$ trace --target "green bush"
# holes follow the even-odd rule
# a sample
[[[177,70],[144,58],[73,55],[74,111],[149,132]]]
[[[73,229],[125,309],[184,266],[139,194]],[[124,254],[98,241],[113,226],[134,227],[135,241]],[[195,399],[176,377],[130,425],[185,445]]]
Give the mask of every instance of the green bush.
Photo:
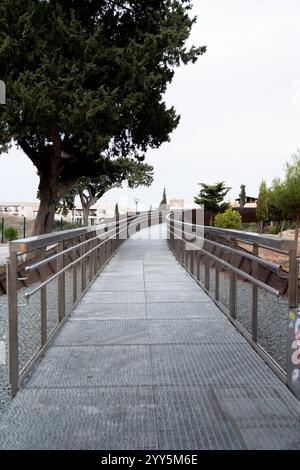
[[[274,226],[268,225],[270,226],[265,227],[264,232],[265,234],[276,235],[280,233],[280,225],[272,225]]]
[[[232,209],[227,209],[225,212],[217,214],[215,217],[214,224],[216,227],[232,229],[240,229],[241,227],[241,215],[236,211]]]
[[[10,226],[5,229],[4,234],[5,239],[9,241],[17,239],[18,235],[18,230],[13,227]]]

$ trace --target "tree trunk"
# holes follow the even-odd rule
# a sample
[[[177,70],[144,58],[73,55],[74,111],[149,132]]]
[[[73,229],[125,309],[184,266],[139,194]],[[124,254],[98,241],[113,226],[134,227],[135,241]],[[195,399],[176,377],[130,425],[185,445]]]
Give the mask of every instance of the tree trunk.
[[[34,226],[33,235],[39,235],[49,233],[51,233],[53,229],[55,213],[57,196],[57,190],[53,186],[53,184],[50,178],[41,176],[39,187],[39,193],[40,203],[37,215]]]
[[[88,226],[89,224],[89,216],[90,204],[88,203],[89,204],[82,205],[83,209],[83,224],[84,226]]]
[[[283,232],[285,223],[285,219],[284,219],[281,224],[280,233],[280,237],[282,237]]]
[[[79,194],[83,211],[83,224],[84,226],[88,226],[89,224],[89,212],[92,205],[96,203],[98,199],[97,197],[94,197],[89,194],[89,196],[85,195],[83,191],[81,192],[79,192]]]

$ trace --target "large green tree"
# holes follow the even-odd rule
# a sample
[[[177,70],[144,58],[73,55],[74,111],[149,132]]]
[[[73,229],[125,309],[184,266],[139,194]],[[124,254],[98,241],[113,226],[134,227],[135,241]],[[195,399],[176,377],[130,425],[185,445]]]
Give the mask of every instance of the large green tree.
[[[225,202],[224,199],[228,193],[231,188],[225,186],[225,182],[221,182],[211,185],[209,185],[204,183],[200,183],[201,189],[198,196],[194,197],[194,203],[204,206],[204,210],[210,213],[211,218],[210,222],[212,225],[214,216],[218,213],[223,212],[229,208],[229,203]]]
[[[296,150],[298,151],[292,155],[292,162],[286,162],[284,179],[275,178],[269,191],[269,217],[276,219],[285,221],[286,219],[295,220],[298,227],[300,218],[300,150]]]
[[[147,147],[156,148],[169,139],[169,135],[178,124],[179,118],[173,107],[168,108],[162,99],[168,84],[172,81],[175,67],[183,63],[195,62],[205,49],[185,46],[195,19],[190,17],[191,0],[38,0],[0,0],[0,62],[1,78],[5,81],[7,94],[6,105],[0,108],[0,152],[6,152],[13,141],[20,146],[36,167],[40,179],[39,186],[40,207],[35,224],[35,234],[51,232],[57,201],[66,195],[80,177],[95,178],[103,175],[103,159],[124,156],[143,160]]]
[[[79,179],[66,196],[59,201],[58,208],[63,214],[74,208],[75,197],[79,196],[83,210],[83,221],[84,225],[88,225],[90,208],[110,189],[122,187],[122,183],[126,181],[130,189],[140,186],[150,186],[153,181],[153,167],[148,164],[124,157],[112,160],[106,159],[106,165],[103,170],[103,174],[95,178],[83,178]]]

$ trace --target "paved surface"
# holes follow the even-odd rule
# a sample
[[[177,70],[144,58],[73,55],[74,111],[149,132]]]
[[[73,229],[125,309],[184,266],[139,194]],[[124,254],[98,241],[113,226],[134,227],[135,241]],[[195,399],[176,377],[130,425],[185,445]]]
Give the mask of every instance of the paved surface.
[[[13,401],[0,424],[0,449],[6,449],[280,449],[300,449],[300,404],[218,310],[171,254],[164,240],[143,240],[131,239],[124,244],[119,252],[96,280],[22,390]]]

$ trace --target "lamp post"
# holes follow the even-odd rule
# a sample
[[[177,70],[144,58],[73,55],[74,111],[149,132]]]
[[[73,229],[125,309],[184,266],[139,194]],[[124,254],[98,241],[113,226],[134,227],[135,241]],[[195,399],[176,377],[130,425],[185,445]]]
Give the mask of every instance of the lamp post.
[[[137,214],[137,209],[139,201],[139,199],[137,198],[135,198],[136,212]]]

